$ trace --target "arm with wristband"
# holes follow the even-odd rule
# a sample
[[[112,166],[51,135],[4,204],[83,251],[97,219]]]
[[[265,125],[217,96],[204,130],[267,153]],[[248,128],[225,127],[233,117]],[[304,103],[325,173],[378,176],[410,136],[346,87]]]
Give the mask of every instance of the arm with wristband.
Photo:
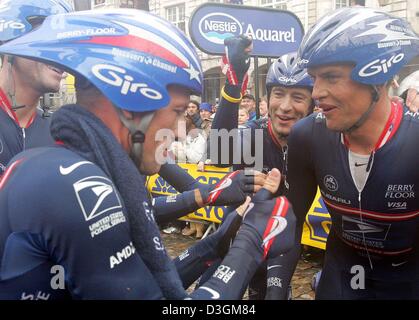
[[[153,199],[153,207],[155,211],[155,218],[158,223],[165,223],[181,217],[188,213],[193,212],[202,207],[207,206],[222,206],[226,205],[237,206],[243,203],[246,199],[247,195],[252,194],[260,189],[264,183],[265,178],[265,174],[255,171],[248,170],[245,172],[240,170],[232,172],[226,175],[219,183],[212,185],[199,184],[196,189],[190,190],[177,195],[158,197]]]
[[[248,76],[247,72],[250,65],[250,58],[249,54],[252,46],[252,39],[244,35],[229,38],[224,41],[225,47],[225,55],[222,60],[222,69],[226,76],[226,82],[221,91],[221,100],[211,128],[218,130],[224,129],[229,132],[238,127],[238,108],[241,100],[242,94],[246,89]],[[229,153],[229,159],[228,163],[223,163],[222,158],[221,145],[218,141],[209,141],[208,148],[211,143],[218,147],[218,158],[213,158],[212,153],[208,153],[211,157],[212,163],[216,165],[229,165],[233,164],[233,153],[237,148],[230,139],[228,147]],[[244,148],[239,149],[243,150]]]
[[[175,264],[185,287],[187,287],[208,268],[210,260],[218,259],[222,261],[215,272],[201,287],[191,294],[192,299],[240,299],[248,283],[256,269],[265,259],[276,256],[289,250],[294,242],[295,217],[286,197],[272,198],[279,184],[279,180],[274,188],[268,184],[273,180],[281,176],[277,169],[268,179],[264,186],[255,196],[244,213],[243,223],[240,214],[236,211],[230,213],[218,231],[186,251],[175,259]],[[233,238],[235,238],[230,248],[225,252],[225,245],[229,246]]]

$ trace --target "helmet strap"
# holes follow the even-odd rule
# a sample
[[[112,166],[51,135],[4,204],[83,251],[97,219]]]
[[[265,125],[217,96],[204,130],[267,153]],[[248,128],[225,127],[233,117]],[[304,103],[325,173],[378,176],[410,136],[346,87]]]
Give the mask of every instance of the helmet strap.
[[[345,133],[349,133],[362,126],[369,116],[374,109],[380,97],[379,91],[376,85],[372,85],[372,100],[369,107],[361,117],[357,120],[355,124],[352,125],[349,129],[345,130]]]
[[[11,107],[13,111],[26,107],[25,105],[17,105],[16,97],[15,92],[15,82],[12,70],[12,66],[14,62],[14,57],[12,56],[8,56],[7,62],[8,64],[8,78],[11,83],[13,88],[11,90],[7,90],[7,93],[10,98],[11,102]],[[14,92],[12,93],[11,91],[12,91]]]
[[[116,110],[123,125],[129,130],[131,137],[132,147],[129,156],[134,162],[137,166],[141,163],[142,149],[142,145],[144,142],[146,137],[145,134],[152,119],[154,115],[154,111],[152,112],[146,112],[140,120],[138,124],[131,120],[126,118],[121,109],[115,107]]]

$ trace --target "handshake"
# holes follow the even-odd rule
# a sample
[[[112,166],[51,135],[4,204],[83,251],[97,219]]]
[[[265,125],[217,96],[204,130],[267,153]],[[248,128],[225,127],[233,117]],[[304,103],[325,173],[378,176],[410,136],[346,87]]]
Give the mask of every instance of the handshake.
[[[220,257],[226,254],[240,227],[239,236],[240,240],[235,243],[252,242],[253,247],[258,249],[261,259],[266,259],[270,257],[274,257],[287,251],[294,245],[295,235],[296,219],[289,202],[285,197],[273,197],[279,187],[281,180],[281,175],[278,169],[274,169],[267,174],[251,170],[245,172],[241,170],[230,173],[216,185],[199,188],[205,205],[242,205],[234,211],[227,214],[221,226],[213,236],[217,238],[217,250]]]

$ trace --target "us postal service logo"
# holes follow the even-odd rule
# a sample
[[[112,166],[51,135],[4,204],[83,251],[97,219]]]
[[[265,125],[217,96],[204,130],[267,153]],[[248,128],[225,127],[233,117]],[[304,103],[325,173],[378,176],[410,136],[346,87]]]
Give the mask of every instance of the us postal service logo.
[[[224,39],[244,33],[243,32],[242,25],[237,19],[232,16],[228,14],[216,12],[205,15],[199,22],[199,31],[202,36],[209,41],[215,44],[224,44]]]
[[[122,210],[122,205],[117,193],[114,189],[112,182],[107,178],[99,176],[92,176],[85,178],[78,181],[73,185],[77,199],[86,221],[91,220],[107,212],[111,211]]]

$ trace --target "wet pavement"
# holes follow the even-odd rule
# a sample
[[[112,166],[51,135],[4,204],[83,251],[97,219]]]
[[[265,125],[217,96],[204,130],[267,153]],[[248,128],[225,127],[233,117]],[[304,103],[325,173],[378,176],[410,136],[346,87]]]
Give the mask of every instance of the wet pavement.
[[[311,287],[311,282],[314,274],[318,272],[321,268],[321,264],[323,259],[323,251],[319,249],[308,247],[306,247],[299,262],[295,273],[292,280],[292,291],[293,299],[300,300],[314,300],[314,293]],[[183,251],[195,243],[196,239],[191,236],[184,236],[180,234],[166,234],[162,233],[162,237],[168,252],[171,257],[176,257]],[[244,298],[246,300],[246,294]]]

